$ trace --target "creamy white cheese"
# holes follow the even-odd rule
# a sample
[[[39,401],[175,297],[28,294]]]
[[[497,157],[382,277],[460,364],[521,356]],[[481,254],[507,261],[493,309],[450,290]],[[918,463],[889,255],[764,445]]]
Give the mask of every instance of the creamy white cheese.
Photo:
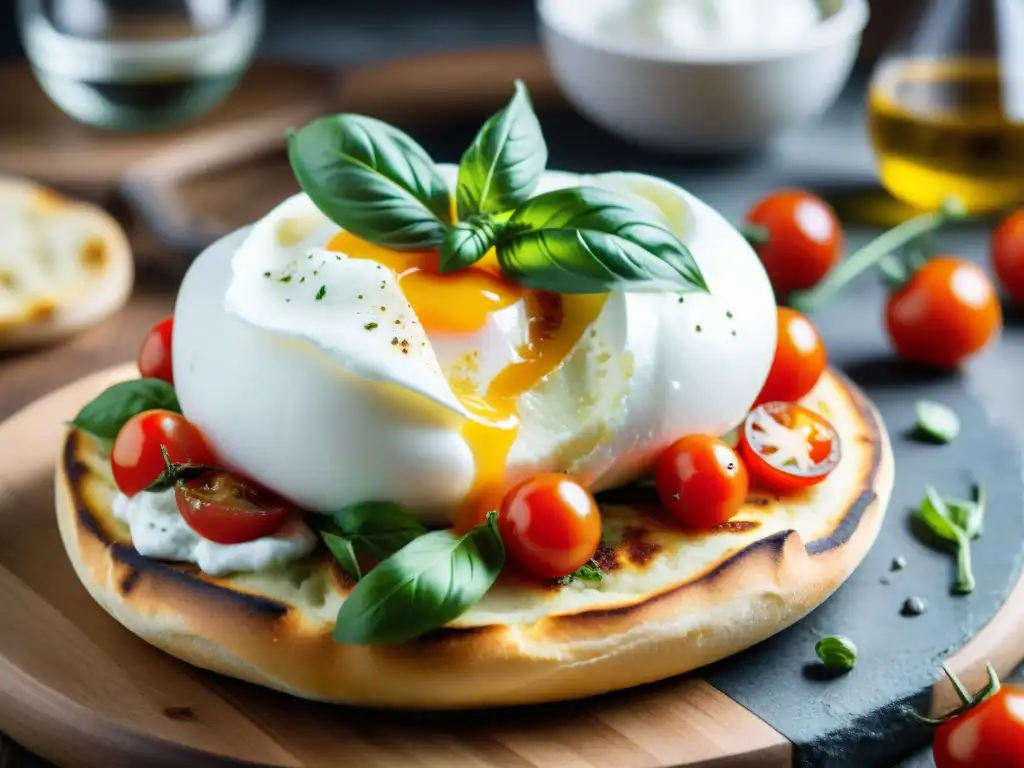
[[[213,576],[218,576],[240,571],[259,571],[296,560],[310,553],[317,544],[317,538],[300,517],[293,517],[271,536],[236,544],[219,544],[201,537],[184,521],[176,505],[173,488],[157,492],[142,492],[130,497],[120,493],[114,498],[113,509],[115,517],[129,525],[132,541],[139,554],[156,559],[196,563],[203,572]]]
[[[176,390],[186,417],[202,429],[221,461],[310,512],[329,512],[360,501],[387,499],[433,523],[447,523],[470,487],[476,470],[474,455],[462,431],[465,420],[449,382],[460,377],[459,362],[470,355],[480,385],[513,360],[526,332],[526,314],[516,305],[492,314],[485,327],[475,333],[449,334],[421,329],[390,269],[322,250],[338,229],[301,193],[284,202],[251,229],[215,243],[193,263],[179,290],[172,352]],[[757,256],[733,226],[706,205],[669,182],[637,174],[614,173],[584,176],[547,172],[537,192],[583,184],[634,194],[660,211],[700,264],[711,294],[610,293],[598,316],[559,365],[518,399],[519,431],[505,462],[507,484],[546,470],[571,472],[593,491],[613,487],[636,478],[673,441],[692,433],[721,434],[736,426],[748,412],[768,373],[776,346],[776,308],[770,285]],[[440,166],[454,187],[455,167]]]
[[[714,48],[742,48],[758,50],[793,42],[821,22],[822,12],[816,0],[634,0],[605,16],[603,27],[607,34],[620,36],[624,33],[643,42],[658,44],[681,51]]]

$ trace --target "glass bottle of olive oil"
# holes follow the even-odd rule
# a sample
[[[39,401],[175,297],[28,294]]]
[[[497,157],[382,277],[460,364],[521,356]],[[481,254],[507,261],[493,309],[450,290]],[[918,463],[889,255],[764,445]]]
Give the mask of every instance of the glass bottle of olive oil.
[[[972,213],[990,213],[1024,202],[1024,0],[932,0],[910,34],[879,61],[868,94],[868,126],[882,184],[893,196],[917,208],[934,209],[948,196],[957,196]]]

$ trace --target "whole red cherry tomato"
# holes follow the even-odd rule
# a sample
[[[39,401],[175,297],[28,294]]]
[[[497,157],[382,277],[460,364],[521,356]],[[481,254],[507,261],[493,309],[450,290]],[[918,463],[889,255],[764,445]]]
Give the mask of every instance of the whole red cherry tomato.
[[[1024,304],[1024,207],[1007,216],[994,231],[991,242],[991,252],[992,264],[999,281],[1012,301],[1018,304]]]
[[[210,466],[215,464],[215,459],[200,431],[180,414],[165,410],[149,410],[135,415],[124,424],[115,439],[111,452],[112,473],[116,484],[125,495],[130,496],[140,492],[153,483],[166,468],[160,446],[166,448],[170,460],[174,463],[187,463]]]
[[[592,495],[582,486],[565,474],[546,474],[529,478],[510,489],[504,497],[498,516],[498,529],[504,543],[512,558],[528,571],[545,578],[558,578],[571,574],[585,564],[594,556],[600,542],[602,527],[599,509]]]
[[[764,485],[779,492],[793,492],[821,482],[837,467],[842,456],[838,432],[825,418],[798,403],[770,402],[759,405],[749,413],[740,432],[739,449],[751,475]]]
[[[755,404],[772,401],[795,402],[807,395],[819,381],[827,365],[827,352],[816,327],[805,315],[787,307],[778,307],[778,332],[776,352],[769,374]]]
[[[231,544],[249,541],[273,534],[294,509],[291,505],[265,490],[238,478],[225,471],[215,470],[175,485],[175,498],[178,509],[186,523],[202,537],[218,543]]]
[[[844,244],[844,235],[837,217],[832,208],[819,197],[803,190],[780,190],[762,199],[753,206],[746,216],[747,223],[763,230],[766,240],[753,246],[764,266],[777,297],[783,297],[795,290],[806,290],[818,283],[839,261]]]
[[[746,498],[749,487],[749,478],[747,469],[733,448],[715,436],[695,434],[685,437],[668,447],[655,463],[655,485],[662,503],[679,523],[687,527],[704,529],[728,522],[740,509]]]
[[[963,706],[943,720],[936,728],[933,740],[933,752],[936,768],[1024,768],[1024,689],[1000,684],[990,666],[990,684],[995,687],[976,697],[962,696]]]
[[[972,262],[949,256],[933,257],[903,285],[890,295],[886,309],[886,327],[895,350],[904,360],[942,369],[953,369],[985,347],[1002,329],[1002,312],[996,291],[991,281],[982,269]]]
[[[142,377],[151,378],[158,378],[173,384],[173,376],[171,352],[171,343],[173,327],[173,317],[167,317],[159,322],[152,328],[143,341],[138,353],[137,364]]]

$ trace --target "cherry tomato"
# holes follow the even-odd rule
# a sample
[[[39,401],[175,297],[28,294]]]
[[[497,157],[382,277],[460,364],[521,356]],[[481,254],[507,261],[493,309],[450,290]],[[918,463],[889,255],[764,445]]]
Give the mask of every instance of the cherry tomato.
[[[111,452],[112,475],[118,487],[125,495],[131,496],[143,490],[155,481],[166,467],[160,449],[164,445],[172,462],[215,465],[215,458],[200,432],[180,414],[165,410],[150,410],[135,415],[124,424],[115,439]]]
[[[1008,215],[994,231],[991,243],[991,255],[993,268],[1000,282],[1013,302],[1024,305],[1024,207]]]
[[[294,509],[291,505],[262,488],[250,484],[225,471],[214,470],[175,486],[175,497],[178,509],[186,523],[202,537],[221,544],[231,544],[249,541],[273,534]]]
[[[599,509],[592,495],[572,478],[562,474],[546,474],[530,478],[513,487],[503,498],[498,517],[498,528],[507,549],[514,559],[528,571],[545,578],[559,578],[574,572],[594,556],[600,542],[602,527]]]
[[[792,492],[820,483],[835,469],[841,458],[840,440],[837,431],[826,419],[802,405],[786,402],[769,402],[758,406],[749,413],[741,430],[739,448],[751,475],[767,487],[780,492]]]
[[[667,448],[660,456],[655,465],[655,485],[662,503],[679,523],[687,527],[704,529],[728,522],[738,512],[745,500],[749,489],[749,474],[744,464],[731,446],[715,436],[696,434],[684,437]]]
[[[754,246],[763,264],[777,296],[783,297],[795,290],[805,290],[819,282],[839,260],[844,244],[844,235],[836,214],[821,198],[802,190],[780,190],[758,201],[747,214],[746,222],[764,229],[767,236],[766,242]]]
[[[977,703],[968,704],[950,719],[936,727],[933,740],[933,752],[936,768],[1024,768],[1024,688],[1002,685],[997,692]]]
[[[953,369],[986,346],[1002,328],[1002,313],[995,288],[983,270],[971,262],[948,256],[932,258],[902,286],[891,294],[886,307],[886,324],[891,341],[898,354],[905,360],[942,369]]]
[[[827,365],[827,352],[816,328],[806,316],[795,310],[785,307],[778,307],[778,335],[776,353],[768,376],[755,404],[772,401],[794,402],[802,398],[811,391],[822,375]]]
[[[171,342],[173,326],[173,317],[167,317],[159,322],[153,327],[145,338],[139,350],[137,363],[141,376],[148,378],[158,378],[173,384],[173,375],[171,359]]]

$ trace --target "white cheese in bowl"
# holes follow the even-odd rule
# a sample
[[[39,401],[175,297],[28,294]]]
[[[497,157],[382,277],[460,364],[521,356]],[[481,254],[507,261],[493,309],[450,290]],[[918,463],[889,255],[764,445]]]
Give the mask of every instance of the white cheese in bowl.
[[[758,49],[790,43],[804,35],[822,21],[822,10],[816,0],[634,0],[619,6],[603,20],[605,34],[620,35],[624,32],[638,42],[648,42],[679,50],[718,48],[747,48]]]

